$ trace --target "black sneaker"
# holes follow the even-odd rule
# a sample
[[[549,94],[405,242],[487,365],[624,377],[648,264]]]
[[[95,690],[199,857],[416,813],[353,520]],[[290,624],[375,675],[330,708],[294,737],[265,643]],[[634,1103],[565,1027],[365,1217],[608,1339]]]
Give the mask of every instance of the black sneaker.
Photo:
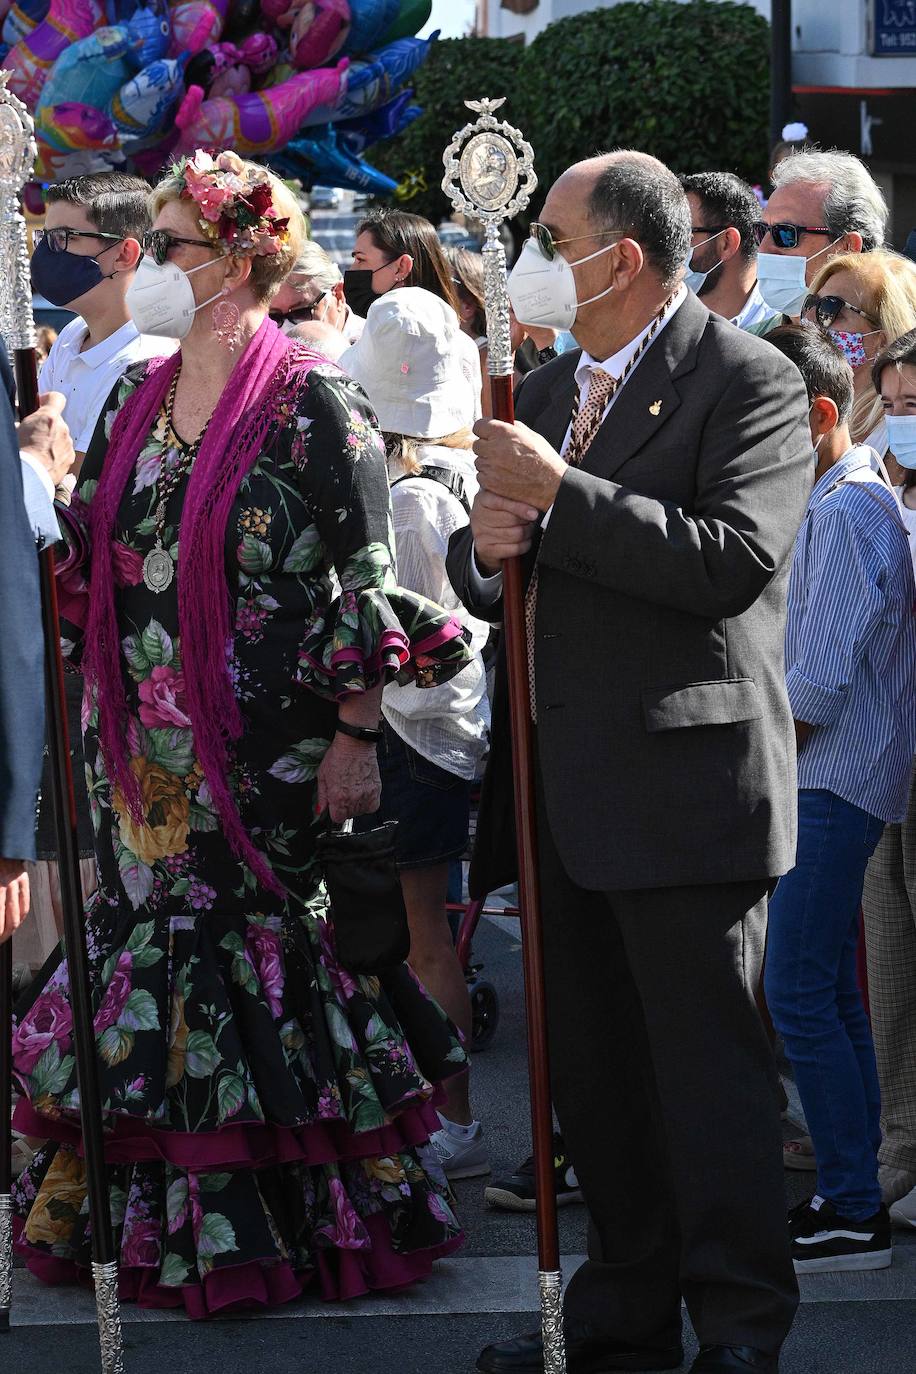
[[[795,1272],[800,1273],[870,1270],[888,1267],[892,1260],[891,1226],[887,1208],[883,1204],[876,1214],[864,1221],[854,1221],[840,1215],[832,1203],[817,1195],[789,1210],[789,1229]]]
[[[496,1177],[491,1185],[487,1186],[484,1192],[485,1203],[490,1207],[513,1211],[536,1211],[536,1205],[533,1155],[525,1159],[516,1172],[510,1175]],[[553,1137],[556,1198],[557,1206],[562,1206],[583,1201],[576,1176],[567,1156],[563,1140],[558,1132]]]

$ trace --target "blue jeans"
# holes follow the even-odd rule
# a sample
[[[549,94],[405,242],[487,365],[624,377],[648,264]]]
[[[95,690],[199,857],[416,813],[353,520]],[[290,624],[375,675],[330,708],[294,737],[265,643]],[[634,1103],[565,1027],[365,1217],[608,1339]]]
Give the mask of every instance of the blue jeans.
[[[851,1220],[863,1220],[877,1212],[881,1201],[877,1178],[877,1152],[880,1142],[880,1095],[872,1037],[856,978],[856,952],[859,935],[859,911],[866,865],[879,841],[885,823],[825,789],[801,789],[798,796],[799,830],[796,867],[780,880],[770,902],[765,974],[766,1000],[792,1066],[816,1153],[818,1193]]]

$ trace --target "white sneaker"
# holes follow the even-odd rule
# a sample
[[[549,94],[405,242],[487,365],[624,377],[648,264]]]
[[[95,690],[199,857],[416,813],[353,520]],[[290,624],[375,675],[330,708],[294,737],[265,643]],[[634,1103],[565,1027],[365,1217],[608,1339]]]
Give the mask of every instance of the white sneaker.
[[[902,1227],[910,1226],[916,1229],[916,1187],[905,1196],[896,1202],[890,1207],[889,1212],[892,1224]]]
[[[460,1180],[488,1175],[491,1171],[488,1155],[484,1144],[481,1122],[476,1122],[471,1136],[463,1138],[456,1135],[445,1126],[431,1135],[431,1143],[439,1158],[446,1176],[450,1180]]]

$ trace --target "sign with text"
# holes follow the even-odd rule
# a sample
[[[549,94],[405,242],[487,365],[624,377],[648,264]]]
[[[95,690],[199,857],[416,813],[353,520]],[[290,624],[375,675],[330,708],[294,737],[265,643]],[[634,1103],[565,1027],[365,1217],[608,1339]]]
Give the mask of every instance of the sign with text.
[[[905,56],[916,57],[916,0],[873,0],[872,43],[871,54],[881,56]]]

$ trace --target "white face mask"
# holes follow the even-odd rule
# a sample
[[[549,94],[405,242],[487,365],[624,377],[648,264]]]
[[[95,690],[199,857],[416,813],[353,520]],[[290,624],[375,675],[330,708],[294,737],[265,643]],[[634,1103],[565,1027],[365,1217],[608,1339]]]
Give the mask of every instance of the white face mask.
[[[697,249],[712,241],[719,235],[715,234],[695,245],[685,273],[684,282],[688,289],[699,295],[699,294],[707,279],[723,263],[721,258],[707,271],[698,271],[692,267],[692,259]]]
[[[611,286],[584,301],[578,301],[573,268],[611,251],[617,244],[613,243],[571,263],[558,254],[552,261],[545,257],[534,239],[527,239],[508,279],[508,295],[517,320],[523,324],[555,328],[562,331],[571,329],[580,308],[609,294],[615,288]]]
[[[195,301],[190,275],[213,265],[222,259],[212,259],[186,271],[173,263],[157,264],[152,258],[145,256],[141,259],[134,279],[126,292],[126,304],[139,333],[164,337],[182,339],[189,333],[196,313],[223,294],[222,289],[199,305]]]
[[[809,258],[777,253],[759,253],[757,259],[758,286],[765,303],[771,310],[796,318],[800,313],[805,300],[810,291],[806,281],[807,263],[828,250],[839,240],[835,240]]]
[[[916,469],[916,416],[908,415],[899,416],[888,414],[885,418],[889,443],[889,449],[900,466],[910,470]]]

